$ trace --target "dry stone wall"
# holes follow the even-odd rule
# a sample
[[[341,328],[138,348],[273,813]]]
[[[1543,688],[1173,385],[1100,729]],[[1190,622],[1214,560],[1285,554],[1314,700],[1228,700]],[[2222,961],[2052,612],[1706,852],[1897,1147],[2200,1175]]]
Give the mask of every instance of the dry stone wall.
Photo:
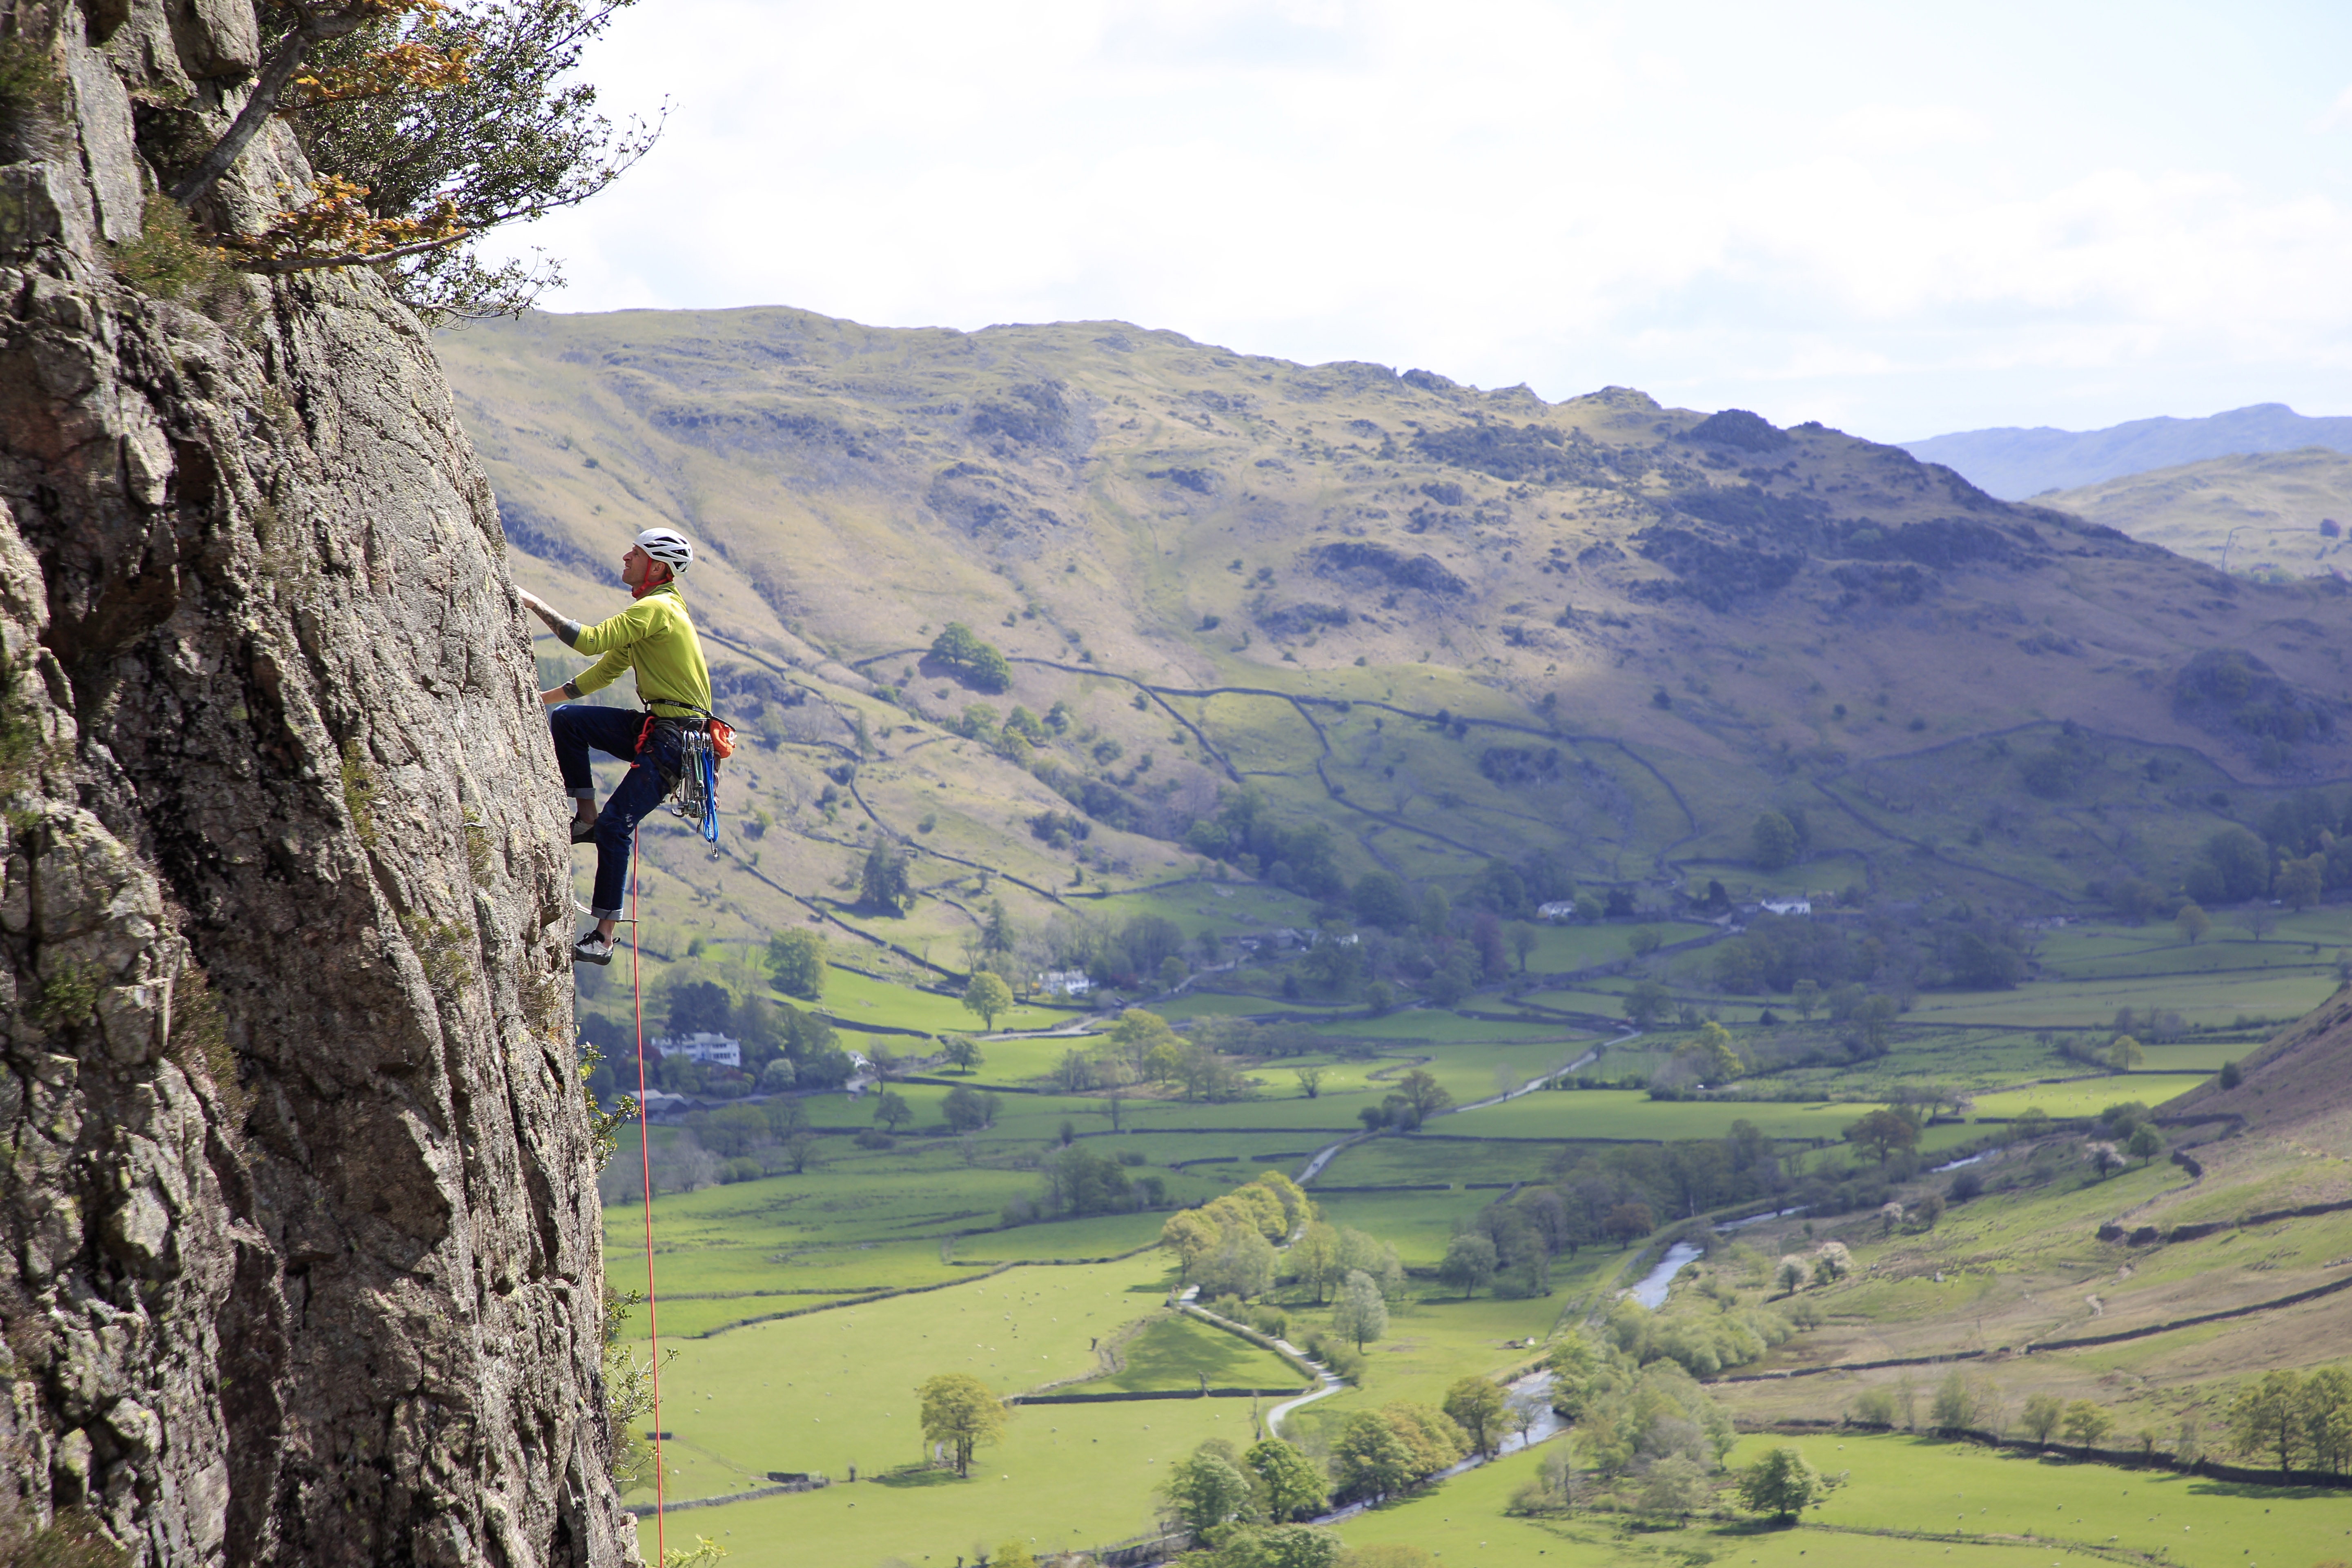
[[[560,801],[492,497],[460,430],[425,331],[368,274],[235,280],[194,306],[146,296],[121,280],[117,248],[138,242],[160,174],[228,122],[261,47],[252,0],[0,1],[0,32],[37,79],[0,113],[0,1505],[39,1520],[84,1508],[142,1563],[607,1565],[634,1558],[633,1535],[610,1490],[599,1374],[601,1268],[588,1121],[572,1068],[568,896]],[[221,188],[215,216],[249,223],[304,173],[297,147],[274,128]]]

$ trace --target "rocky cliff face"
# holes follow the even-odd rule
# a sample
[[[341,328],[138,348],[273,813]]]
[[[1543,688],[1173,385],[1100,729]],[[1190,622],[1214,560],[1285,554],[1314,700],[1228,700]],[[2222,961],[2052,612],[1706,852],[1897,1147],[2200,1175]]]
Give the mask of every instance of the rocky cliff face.
[[[493,505],[419,325],[364,275],[233,283],[194,308],[141,294],[117,275],[161,166],[226,121],[259,51],[251,0],[0,4],[10,96],[0,171],[0,1502],[33,1518],[84,1507],[142,1563],[612,1563],[635,1552],[607,1482],[598,1369],[601,1272],[588,1124],[571,1069],[567,897],[558,794]],[[266,210],[299,153],[272,132],[220,194],[230,216]]]

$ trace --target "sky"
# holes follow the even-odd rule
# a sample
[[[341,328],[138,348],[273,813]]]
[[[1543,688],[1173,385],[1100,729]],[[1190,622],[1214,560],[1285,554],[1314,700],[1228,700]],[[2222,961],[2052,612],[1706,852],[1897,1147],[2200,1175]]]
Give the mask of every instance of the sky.
[[[607,114],[668,112],[656,150],[594,202],[498,238],[562,258],[568,282],[541,303],[559,311],[787,305],[885,327],[1115,319],[1290,361],[1366,360],[1560,399],[1615,384],[1690,408],[1748,407],[1783,426],[1811,418],[1886,441],[1999,425],[2084,427],[2281,401],[2306,414],[2352,414],[2352,7],[2312,3],[1710,0],[1077,0],[850,5],[788,0],[641,0],[586,56]]]

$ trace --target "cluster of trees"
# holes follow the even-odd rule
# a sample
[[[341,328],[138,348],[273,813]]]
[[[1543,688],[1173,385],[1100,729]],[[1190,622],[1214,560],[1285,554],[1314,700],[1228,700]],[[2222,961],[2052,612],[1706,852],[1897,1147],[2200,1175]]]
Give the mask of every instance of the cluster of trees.
[[[2126,920],[2169,919],[2180,926],[2184,939],[2195,942],[2211,927],[2208,908],[2273,898],[2299,910],[2319,902],[2327,893],[2352,888],[2352,795],[2340,799],[2321,792],[2303,792],[2270,805],[2260,820],[2258,833],[2242,826],[2225,827],[2206,837],[2177,886],[2168,887],[2141,878],[2126,878],[2092,889]]]
[[[2061,1436],[2082,1449],[2085,1455],[2115,1427],[2112,1416],[2093,1402],[2084,1398],[2067,1402],[2052,1394],[2031,1395],[2023,1405],[2020,1417],[2021,1426],[2037,1444],[2046,1447],[2053,1437]]]
[[[647,1170],[656,1194],[695,1191],[708,1186],[805,1171],[823,1163],[821,1138],[811,1129],[804,1106],[798,1100],[776,1098],[755,1104],[739,1103],[690,1114],[679,1136],[654,1149]],[[637,1202],[642,1196],[640,1173],[621,1163],[609,1167],[599,1178],[600,1196],[608,1206]]]
[[[1171,1467],[1157,1493],[1167,1524],[1217,1552],[1211,1560],[1221,1568],[1267,1562],[1289,1568],[1294,1564],[1328,1564],[1337,1560],[1339,1538],[1323,1530],[1302,1536],[1292,1521],[1312,1518],[1328,1508],[1328,1489],[1321,1471],[1304,1453],[1279,1438],[1266,1437],[1242,1450],[1223,1439],[1210,1438]]]
[[[1587,1470],[1605,1479],[1641,1473],[1663,1459],[1679,1457],[1705,1474],[1716,1471],[1735,1440],[1731,1418],[1685,1369],[1667,1358],[1643,1363],[1609,1336],[1580,1331],[1555,1343],[1546,1363],[1553,1372],[1552,1408],[1561,1418],[1577,1424],[1576,1449]]]
[[[1116,924],[1084,913],[1058,915],[1047,926],[1043,937],[1054,969],[1085,972],[1096,984],[1132,990],[1150,978],[1160,978],[1171,959],[1181,963],[1188,943],[1181,928],[1161,915],[1139,914]],[[1204,961],[1214,962],[1219,954],[1213,947],[1204,945],[1197,951]]]
[[[1396,1249],[1364,1232],[1312,1218],[1286,1256],[1293,1279],[1312,1290],[1316,1306],[1337,1295],[1342,1283],[1359,1273],[1372,1282],[1375,1292],[1384,1302],[1402,1300],[1406,1278]],[[1381,1337],[1376,1332],[1364,1335],[1367,1340]]]
[[[1402,1075],[1379,1105],[1363,1107],[1357,1114],[1368,1131],[1394,1128],[1409,1131],[1418,1129],[1426,1120],[1452,1104],[1452,1094],[1427,1070],[1416,1068]]]
[[[1559,1205],[1562,1242],[1572,1254],[1575,1245],[1602,1240],[1627,1241],[1649,1233],[1654,1215],[1689,1216],[1726,1204],[1787,1194],[1790,1184],[1773,1140],[1745,1118],[1735,1121],[1722,1138],[1601,1149],[1569,1145],[1553,1158],[1550,1187],[1523,1190],[1515,1205],[1548,1214],[1555,1198]],[[1628,1234],[1628,1226],[1610,1223],[1615,1212],[1633,1205],[1643,1209],[1643,1229]]]
[[[1263,1294],[1274,1286],[1278,1261],[1274,1244],[1286,1237],[1311,1215],[1311,1206],[1301,1188],[1279,1173],[1268,1172],[1209,1204],[1171,1215],[1163,1226],[1159,1244],[1176,1256],[1181,1281],[1199,1285],[1203,1294],[1224,1293],[1245,1299]]]
[[[1262,795],[1252,788],[1224,795],[1212,812],[1192,823],[1182,835],[1183,845],[1196,854],[1232,864],[1280,888],[1319,899],[1336,898],[1345,892],[1348,885],[1336,862],[1336,840],[1328,827],[1319,823],[1295,827],[1281,824]]]
[[[2300,1467],[2340,1475],[2352,1468],[2352,1373],[2333,1365],[2305,1374],[2291,1369],[2270,1372],[2238,1395],[2229,1409],[2228,1419],[2231,1444],[2241,1455],[2266,1461],[2273,1460],[2284,1474]]]
[[[2026,936],[2012,923],[1958,906],[1937,919],[1908,925],[1883,918],[1871,920],[1858,933],[1843,924],[1794,916],[1758,915],[1743,934],[1715,946],[1711,969],[1717,986],[1735,994],[1787,994],[1808,1022],[1817,1009],[1828,1008],[1833,1023],[1846,1023],[1867,998],[1863,986],[1873,983],[1897,989],[2006,989],[2014,987],[2027,972]],[[1852,998],[1842,1010],[1836,1004],[1841,995]]]
[[[681,1055],[648,1058],[648,1086],[668,1092],[717,1097],[840,1088],[854,1075],[854,1065],[826,1018],[787,1004],[771,1005],[752,984],[730,985],[705,964],[692,963],[674,968],[652,998],[663,1026],[648,1025],[648,1037],[665,1033],[673,1037],[706,1031],[736,1038],[743,1048],[741,1068],[690,1061]],[[634,1025],[583,1009],[579,1016],[579,1031],[605,1058],[592,1070],[587,1086],[601,1102],[636,1092]]]
[[[1052,1073],[1056,1089],[1070,1095],[1108,1089],[1109,1111],[1118,1125],[1121,1089],[1147,1082],[1163,1089],[1173,1087],[1184,1099],[1203,1102],[1222,1102],[1248,1096],[1257,1088],[1234,1059],[1221,1053],[1210,1038],[1179,1037],[1162,1018],[1141,1009],[1128,1009],[1092,1050],[1074,1047],[1066,1051]]]
[[[1334,1499],[1339,1501],[1380,1500],[1412,1488],[1464,1458],[1470,1451],[1470,1438],[1458,1423],[1442,1409],[1413,1402],[1396,1402],[1349,1417],[1330,1447]]]
[[[1810,826],[1803,809],[1792,807],[1786,810],[1769,809],[1760,812],[1751,826],[1749,836],[1752,860],[1759,868],[1770,870],[1782,868],[1798,861],[1811,847]]]
[[[1011,666],[1002,652],[978,637],[964,622],[951,622],[934,638],[929,650],[931,658],[958,679],[975,689],[994,693],[1008,690],[1012,680]]]
[[[1640,1365],[1669,1361],[1696,1377],[1708,1377],[1753,1362],[1799,1332],[1798,1312],[1743,1302],[1727,1290],[1718,1299],[1686,1292],[1675,1295],[1662,1309],[1652,1311],[1627,1297],[1612,1308],[1605,1328],[1614,1346]],[[1801,1314],[1816,1322],[1816,1314]],[[1801,1310],[1811,1303],[1793,1303]]]

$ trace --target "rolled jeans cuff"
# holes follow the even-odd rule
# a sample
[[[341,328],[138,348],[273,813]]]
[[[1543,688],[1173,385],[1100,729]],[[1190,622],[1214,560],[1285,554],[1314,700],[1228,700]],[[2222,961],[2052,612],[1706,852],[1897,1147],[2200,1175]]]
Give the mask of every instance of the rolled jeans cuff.
[[[574,789],[567,789],[566,794],[568,797],[577,800],[593,802],[597,798],[593,786]]]
[[[600,921],[606,919],[619,920],[623,912],[619,908],[606,909],[592,907],[589,911],[592,917]]]

